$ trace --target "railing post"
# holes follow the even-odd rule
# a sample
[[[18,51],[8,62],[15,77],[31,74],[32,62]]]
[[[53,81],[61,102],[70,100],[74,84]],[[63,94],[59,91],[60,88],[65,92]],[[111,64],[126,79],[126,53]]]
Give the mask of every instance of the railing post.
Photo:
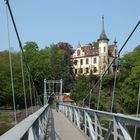
[[[32,127],[29,129],[29,135],[28,133],[29,137],[28,135],[28,140],[34,140],[34,137]]]
[[[87,124],[86,113],[84,109],[84,131],[86,135],[87,133]]]
[[[97,117],[96,113],[94,114],[95,120],[95,137],[97,140],[98,136],[98,126]]]
[[[46,84],[46,79],[44,79],[44,106],[47,102],[47,90],[46,87],[47,89]]]
[[[117,122],[115,116],[113,116],[113,122],[114,134],[114,140],[118,140],[118,134],[117,129],[118,125],[117,127]]]
[[[60,78],[60,95],[62,95],[63,82],[62,78],[61,80]]]

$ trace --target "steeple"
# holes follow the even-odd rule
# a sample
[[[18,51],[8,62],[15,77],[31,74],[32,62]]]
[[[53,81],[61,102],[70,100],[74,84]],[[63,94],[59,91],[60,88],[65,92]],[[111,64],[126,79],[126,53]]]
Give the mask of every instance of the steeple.
[[[106,40],[109,41],[109,38],[108,40],[107,36],[105,32],[104,25],[104,16],[102,16],[102,30],[99,38],[98,41],[102,40]]]

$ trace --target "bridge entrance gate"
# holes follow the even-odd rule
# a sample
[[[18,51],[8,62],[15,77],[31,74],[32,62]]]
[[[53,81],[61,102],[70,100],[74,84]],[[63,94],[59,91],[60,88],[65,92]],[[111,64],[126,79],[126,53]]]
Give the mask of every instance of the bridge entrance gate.
[[[50,97],[54,96],[58,99],[56,100],[61,100],[59,99],[62,94],[62,91],[63,83],[62,79],[58,80],[48,80],[44,79],[44,106],[47,102],[48,104],[48,102],[50,98]]]

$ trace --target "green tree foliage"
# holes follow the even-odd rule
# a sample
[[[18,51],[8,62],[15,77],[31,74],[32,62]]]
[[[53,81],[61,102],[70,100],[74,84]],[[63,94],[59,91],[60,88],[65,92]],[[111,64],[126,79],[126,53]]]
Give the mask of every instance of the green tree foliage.
[[[9,66],[9,62],[8,55],[9,55],[8,51],[3,51],[5,52],[1,52],[0,55],[0,105],[7,104],[5,100],[3,99],[6,99],[7,96],[10,96],[10,90],[9,92],[10,86],[10,77]],[[10,102],[11,102],[11,98],[10,101],[9,100],[9,99],[10,98],[7,98],[8,102]]]
[[[120,59],[120,63],[119,72],[117,72],[116,84],[115,86],[114,97],[113,108],[113,112],[130,113],[136,114],[134,113],[136,113],[139,87],[140,79],[140,62],[139,64],[140,56],[140,45],[133,50],[135,51],[126,54],[121,58]],[[91,84],[90,84],[93,79],[95,78],[90,78],[90,76],[86,76],[86,78],[83,78],[82,75],[76,78],[76,82],[71,92],[71,96],[74,100],[78,102],[82,102],[83,100],[93,87],[94,87],[91,94],[91,103],[93,103],[92,107],[96,109],[99,95],[99,83],[98,83],[95,88],[94,86],[97,81],[97,80]],[[99,109],[102,110],[107,111],[111,111],[112,100],[114,84],[115,73],[112,74],[108,75],[106,75],[103,77],[100,100]],[[88,104],[89,96],[88,95],[86,102],[87,106]]]
[[[95,87],[94,87],[99,78],[98,76],[93,75],[93,72],[91,71],[89,76],[80,75],[74,78],[72,67],[73,64],[70,57],[71,55],[71,45],[63,43],[55,44],[50,45],[50,46],[40,50],[38,46],[35,42],[26,42],[23,48],[24,48],[25,57],[23,61],[24,67],[25,84],[28,103],[30,105],[29,87],[29,83],[28,74],[26,66],[26,62],[28,64],[31,74],[39,95],[43,98],[43,86],[44,78],[49,80],[54,79],[63,79],[63,83],[64,91],[62,92],[69,92],[71,89],[71,98],[78,103],[83,102],[88,106],[89,101],[89,97],[91,97],[91,103],[93,108],[97,107],[99,88],[99,84]],[[134,51],[126,54],[120,59],[120,66],[119,71],[117,74],[117,81],[116,85],[114,103],[113,107],[113,111],[117,112],[136,113],[137,101],[138,93],[138,89],[140,81],[140,62],[139,64],[140,56],[140,46],[137,46]],[[0,52],[0,80],[1,78],[0,87],[0,106],[12,106],[12,99],[11,84],[9,62],[9,51]],[[24,107],[24,100],[22,83],[21,64],[20,59],[21,55],[20,52],[11,52],[12,59],[13,73],[14,87],[15,91],[16,103],[20,105],[20,107]],[[99,109],[106,111],[110,111],[111,106],[112,96],[114,81],[114,74],[109,74],[111,75],[106,75],[103,79],[100,104]],[[87,95],[88,95],[87,99],[84,100]],[[91,91],[91,96],[89,96],[90,91]],[[94,46],[96,46],[93,42]]]
[[[74,86],[74,87],[71,91],[71,95],[70,95],[73,100],[79,104],[83,104],[84,100],[83,99],[87,96],[85,95],[89,94],[90,89],[89,84],[89,80],[86,76],[82,75],[79,75],[76,79]]]
[[[0,87],[0,105],[3,106],[11,106],[13,101],[12,100],[12,91],[11,80],[11,76],[9,60],[9,52],[7,51],[5,51],[0,53],[0,66],[1,64],[0,71],[1,78]],[[13,74],[14,90],[16,100],[16,104],[19,104],[19,102],[22,107],[23,105],[23,89],[20,87],[22,87],[22,83],[21,66],[20,57],[20,53],[12,52],[11,51],[12,68]]]
[[[49,80],[56,79],[56,80],[61,79],[63,79],[63,85],[69,87],[64,89],[66,92],[70,92],[69,91],[72,86],[73,81],[73,78],[71,74],[72,72],[70,54],[65,50],[61,48],[59,48],[57,44],[53,44],[43,49],[39,50],[39,48],[36,42],[26,42],[24,46],[23,47],[24,54],[23,61],[24,72],[25,80],[26,93],[28,102],[28,105],[30,105],[30,99],[29,92],[30,94],[29,87],[29,83],[28,70],[30,70],[30,73],[32,78],[31,83],[33,84],[33,81],[39,95],[43,100],[44,80],[45,78]],[[12,106],[12,102],[11,81],[10,77],[9,58],[9,52],[7,51],[2,51],[4,52],[0,52],[0,76],[1,80],[0,85],[0,106],[6,105],[8,106]],[[14,82],[14,86],[16,101],[16,105],[19,103],[20,107],[24,107],[24,103],[23,88],[22,84],[21,63],[21,56],[20,52],[13,52],[11,53],[12,57],[13,76]],[[35,90],[33,85],[32,86],[32,93]]]
[[[140,62],[139,64],[140,56],[140,45],[136,47],[133,52],[131,52],[125,55],[124,56],[121,62],[121,75],[124,80],[122,83],[120,92],[121,92],[122,101],[123,103],[123,107],[124,107],[126,112],[131,113],[136,113],[137,104],[138,94],[138,89],[140,81]]]
[[[98,42],[90,42],[92,43],[89,43],[87,44],[93,47],[97,47],[96,48],[99,46]]]

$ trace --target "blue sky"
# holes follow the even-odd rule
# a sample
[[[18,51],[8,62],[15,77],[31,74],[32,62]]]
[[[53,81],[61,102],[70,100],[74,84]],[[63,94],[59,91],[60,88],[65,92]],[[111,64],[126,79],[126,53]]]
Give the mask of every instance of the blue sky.
[[[117,39],[119,48],[121,47],[132,30],[137,23],[140,19],[140,0],[79,0],[9,0],[14,16],[20,36],[21,40],[23,44],[27,41],[35,41],[38,45],[40,49],[53,43],[64,42],[68,42],[75,48],[79,41],[83,45],[93,41],[97,41],[98,38],[101,31],[101,18],[104,14],[105,22],[105,30],[107,35],[110,40],[109,44],[112,44],[115,38]],[[0,50],[8,49],[7,36],[6,10],[4,0],[0,0]],[[132,38],[128,42],[122,53],[125,53],[133,50],[136,46],[140,44],[140,28],[139,26]],[[15,50],[19,50],[18,44],[12,24],[9,17],[10,31],[10,37],[11,47]]]

